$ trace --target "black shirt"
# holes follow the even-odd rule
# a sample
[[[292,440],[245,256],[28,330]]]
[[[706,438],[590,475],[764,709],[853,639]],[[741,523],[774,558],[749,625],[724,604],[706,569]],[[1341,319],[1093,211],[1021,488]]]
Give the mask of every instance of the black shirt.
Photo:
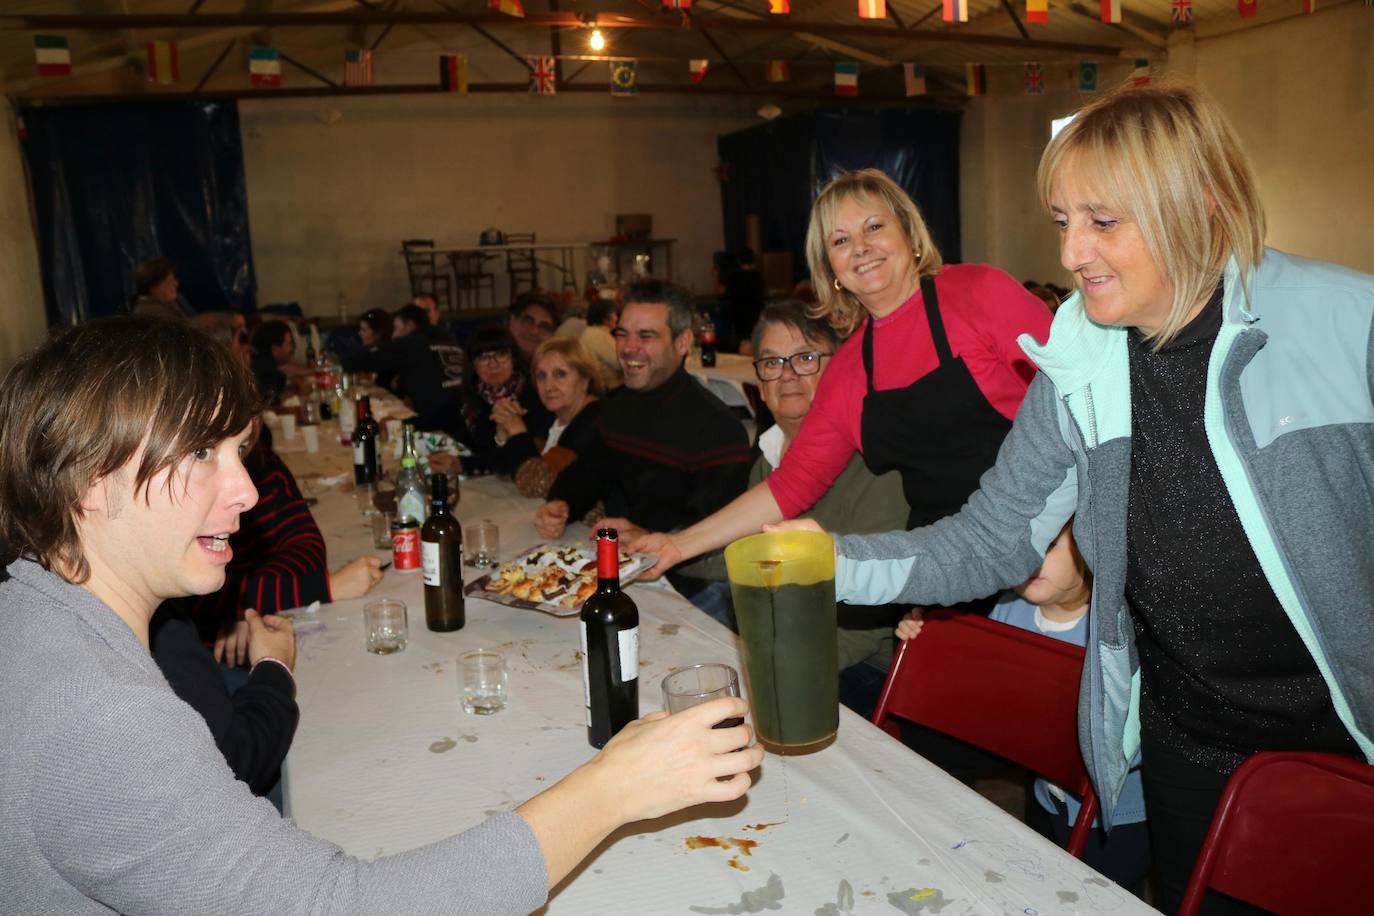
[[[1139,333],[1132,331],[1129,357],[1132,412],[1132,454],[1127,525],[1128,553],[1126,597],[1133,616],[1142,676],[1142,727],[1148,741],[1165,743],[1198,765],[1227,774],[1252,753],[1263,750],[1308,750],[1358,754],[1358,748],[1335,713],[1330,693],[1313,659],[1274,594],[1245,535],[1205,434],[1204,409],[1208,364],[1223,317],[1220,286],[1202,312],[1156,354]]]
[[[451,432],[462,428],[458,412],[461,396],[465,361],[463,351],[441,330],[424,327],[402,337],[392,338],[373,347],[347,356],[342,361],[344,370],[350,372],[364,371],[396,373],[403,394],[410,399],[417,414],[417,427],[422,430],[441,429]]]

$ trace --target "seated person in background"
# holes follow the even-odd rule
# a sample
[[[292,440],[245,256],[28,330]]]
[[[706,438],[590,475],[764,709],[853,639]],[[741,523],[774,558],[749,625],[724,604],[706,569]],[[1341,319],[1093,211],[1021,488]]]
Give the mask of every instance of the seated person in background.
[[[602,524],[619,528],[622,541],[632,541],[644,531],[674,530],[697,522],[744,492],[751,456],[747,433],[732,411],[682,368],[691,343],[692,297],[688,290],[665,281],[649,280],[633,284],[628,290],[615,336],[625,384],[604,400],[599,425],[602,449],[581,456],[558,477],[545,504],[536,513],[535,526],[543,538],[561,538],[568,520],[581,520],[600,500],[608,517]],[[669,576],[674,586],[690,599],[707,584],[686,568]]]
[[[545,439],[553,421],[553,414],[541,404],[537,392],[516,359],[517,344],[504,326],[488,325],[477,329],[467,340],[470,359],[469,377],[464,390],[461,440],[473,454],[464,464],[476,470],[488,470],[506,474],[514,474],[520,462],[529,457],[529,449],[517,445],[513,450],[507,448],[511,434],[496,421],[498,415],[508,424],[518,415],[527,434],[537,439]]]
[[[459,343],[457,339],[439,307],[436,296],[429,293],[420,293],[413,297],[412,304],[424,310],[430,327],[454,344]]]
[[[288,375],[299,375],[308,374],[310,370],[293,365],[291,361],[295,352],[295,338],[289,325],[285,321],[273,319],[263,322],[253,332],[251,366],[264,404],[276,404],[286,392]]]
[[[1085,646],[1092,585],[1091,575],[1073,539],[1071,519],[1047,548],[1043,563],[1029,579],[1001,598],[990,613],[991,619],[1079,646]],[[1117,805],[1110,835],[1102,830],[1099,818],[1081,856],[1084,862],[1143,899],[1150,862],[1149,838],[1140,771],[1136,768],[1128,776]],[[1044,778],[1035,778],[1032,799],[1026,799],[1026,823],[1062,848],[1066,845],[1081,802]],[[922,626],[922,610],[916,607],[897,625],[896,636],[903,640],[917,637]]]
[[[533,383],[541,403],[554,417],[542,444],[529,431],[524,419],[525,411],[516,401],[508,399],[497,403],[492,412],[494,423],[507,434],[506,459],[516,467],[515,479],[522,496],[545,497],[556,476],[582,453],[598,446],[597,422],[600,412],[599,397],[604,393],[599,370],[591,356],[576,338],[554,337],[544,342],[535,352],[533,363]]]
[[[398,309],[393,318],[392,336],[366,349],[343,357],[342,365],[345,372],[394,373],[397,385],[417,414],[416,423],[419,430],[441,430],[456,435],[460,428],[456,416],[462,395],[465,360],[463,350],[431,326],[424,310],[414,305],[406,305]]]
[[[587,315],[587,326],[580,336],[581,342],[595,358],[600,368],[604,385],[608,389],[619,387],[623,381],[613,333],[618,323],[617,307],[613,300],[598,298],[589,303]]]
[[[373,308],[364,313],[359,320],[358,329],[360,341],[365,349],[375,347],[392,338],[393,318],[385,309]]]
[[[155,257],[139,262],[136,272],[136,291],[129,305],[130,314],[148,317],[158,317],[179,320],[188,320],[193,314],[179,294],[179,284],[173,262],[165,257]]]
[[[125,317],[69,327],[16,363],[0,385],[0,565],[10,577],[0,585],[0,644],[9,648],[0,678],[0,813],[19,828],[0,831],[0,894],[28,913],[221,913],[403,913],[454,911],[510,916],[539,909],[553,888],[620,826],[704,803],[742,797],[763,755],[747,725],[716,729],[711,726],[748,712],[744,700],[725,697],[671,716],[656,712],[627,726],[595,757],[540,795],[463,833],[399,854],[365,862],[298,829],[234,779],[202,718],[177,697],[148,655],[148,621],[163,600],[216,590],[224,583],[223,539],[257,497],[239,457],[258,405],[250,374],[223,350],[183,323]],[[70,432],[61,449],[41,446],[51,426]]]
[[[842,341],[828,321],[810,317],[802,301],[783,300],[766,305],[751,336],[754,365],[763,399],[776,422],[758,438],[759,456],[751,469],[748,487],[764,481],[779,464],[802,426],[822,376]],[[874,477],[859,454],[855,454],[831,487],[804,517],[816,519],[828,532],[869,533],[903,528],[909,509],[903,494],[900,475],[893,472]],[[872,713],[892,657],[892,625],[901,612],[893,607],[838,606],[840,699],[865,717]],[[733,613],[721,621],[735,630]]]
[[[588,305],[585,300],[578,298],[566,304],[563,321],[556,329],[555,336],[575,339],[580,337],[588,325],[587,317]]]
[[[559,322],[557,308],[552,298],[546,294],[532,291],[519,295],[509,309],[508,329],[517,344],[517,356],[522,367],[527,369],[534,352],[541,343],[553,336]]]
[[[191,319],[191,325],[227,348],[237,361],[246,367],[251,366],[253,351],[247,329],[245,316],[240,312],[214,311],[199,313]]]

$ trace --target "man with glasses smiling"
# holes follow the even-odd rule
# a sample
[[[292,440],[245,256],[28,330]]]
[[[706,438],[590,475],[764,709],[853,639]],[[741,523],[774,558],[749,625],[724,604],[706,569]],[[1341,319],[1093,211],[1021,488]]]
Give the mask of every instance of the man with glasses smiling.
[[[528,367],[529,362],[538,346],[553,335],[558,325],[557,309],[552,299],[543,293],[529,292],[519,296],[511,306],[508,327],[518,346],[522,367]]]
[[[743,493],[750,455],[747,433],[732,412],[682,367],[691,342],[692,298],[690,292],[672,283],[651,280],[633,284],[626,293],[623,309],[614,334],[625,385],[605,398],[598,426],[603,446],[582,455],[555,480],[548,502],[536,513],[535,526],[543,537],[560,538],[568,521],[580,519],[600,500],[608,516],[601,524],[620,529],[622,541],[632,540],[647,530],[674,530],[694,523]],[[694,568],[676,571],[670,580],[689,600],[708,584]]]

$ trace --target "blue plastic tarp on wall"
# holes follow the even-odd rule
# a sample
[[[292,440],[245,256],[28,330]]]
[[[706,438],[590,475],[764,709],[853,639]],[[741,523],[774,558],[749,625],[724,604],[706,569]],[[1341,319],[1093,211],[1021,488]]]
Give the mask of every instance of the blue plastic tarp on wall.
[[[22,110],[29,137],[24,144],[33,190],[49,323],[63,324],[124,312],[133,296],[137,263],[159,254],[175,262],[182,296],[196,311],[252,309],[256,296],[237,105],[219,102],[37,107]]]

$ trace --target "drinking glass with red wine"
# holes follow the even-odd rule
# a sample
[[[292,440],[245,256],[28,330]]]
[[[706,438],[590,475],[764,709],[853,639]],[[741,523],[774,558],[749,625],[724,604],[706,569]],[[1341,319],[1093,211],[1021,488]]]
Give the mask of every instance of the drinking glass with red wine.
[[[675,669],[665,676],[662,683],[664,709],[671,714],[724,696],[740,697],[738,673],[731,666],[718,663],[709,663]],[[743,717],[734,717],[718,723],[714,728],[729,728],[743,724]]]

